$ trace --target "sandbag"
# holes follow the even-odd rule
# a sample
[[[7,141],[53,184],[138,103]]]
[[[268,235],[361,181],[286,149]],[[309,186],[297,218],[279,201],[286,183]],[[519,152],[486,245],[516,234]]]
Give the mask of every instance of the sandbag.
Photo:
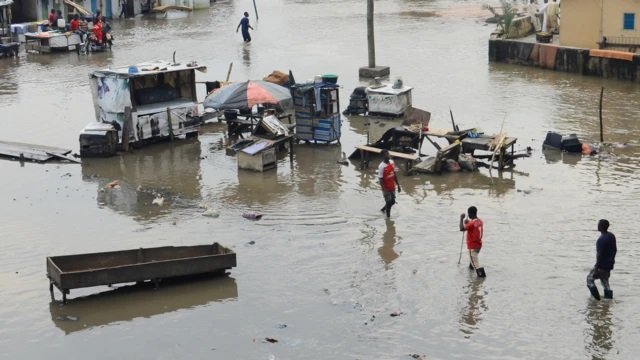
[[[446,159],[445,166],[447,171],[453,172],[457,172],[461,170],[459,163],[452,159]]]
[[[471,155],[467,154],[460,154],[458,160],[459,166],[460,164],[461,169],[468,171],[475,171],[477,168],[475,160]]]
[[[289,82],[289,75],[284,73],[277,70],[274,70],[273,72],[263,79],[263,80],[283,86],[287,85]]]

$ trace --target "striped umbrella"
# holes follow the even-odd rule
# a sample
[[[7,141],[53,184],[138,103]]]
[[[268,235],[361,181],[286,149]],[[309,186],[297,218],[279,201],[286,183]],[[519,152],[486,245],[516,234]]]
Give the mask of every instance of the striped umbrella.
[[[205,108],[212,108],[217,110],[234,109],[250,110],[254,105],[263,104],[270,104],[279,105],[284,108],[292,107],[292,99],[289,89],[273,83],[261,80],[250,80],[242,83],[236,83],[225,86],[215,91],[205,99],[203,104]]]

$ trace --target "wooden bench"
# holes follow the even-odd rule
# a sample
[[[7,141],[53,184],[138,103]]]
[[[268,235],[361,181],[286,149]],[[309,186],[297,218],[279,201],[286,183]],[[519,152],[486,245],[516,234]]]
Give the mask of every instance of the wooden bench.
[[[409,174],[415,162],[419,160],[419,157],[417,153],[411,154],[404,153],[392,151],[389,151],[389,153],[392,158],[397,158],[405,160],[405,173]],[[360,150],[361,160],[361,165],[363,169],[368,167],[369,159],[368,154],[371,153],[380,154],[383,149],[373,147],[365,145],[359,145],[355,147]]]

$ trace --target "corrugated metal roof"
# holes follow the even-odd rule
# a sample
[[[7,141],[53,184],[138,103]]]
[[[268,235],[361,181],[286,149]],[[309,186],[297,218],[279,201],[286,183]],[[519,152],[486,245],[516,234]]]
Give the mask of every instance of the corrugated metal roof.
[[[90,73],[90,77],[101,77],[114,76],[124,78],[131,78],[139,76],[143,76],[162,73],[178,71],[194,69],[202,72],[206,72],[206,67],[198,64],[194,61],[183,63],[176,63],[158,60],[149,62],[141,63],[133,65],[94,71]]]

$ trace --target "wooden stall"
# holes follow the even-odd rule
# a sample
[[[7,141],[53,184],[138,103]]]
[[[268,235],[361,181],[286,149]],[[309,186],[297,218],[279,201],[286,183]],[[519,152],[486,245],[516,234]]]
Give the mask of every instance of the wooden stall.
[[[296,126],[296,139],[306,141],[304,142],[325,143],[340,142],[342,121],[341,117],[339,99],[339,89],[338,85],[332,83],[320,82],[321,83],[301,84],[297,84],[291,87],[292,94],[295,112]]]

